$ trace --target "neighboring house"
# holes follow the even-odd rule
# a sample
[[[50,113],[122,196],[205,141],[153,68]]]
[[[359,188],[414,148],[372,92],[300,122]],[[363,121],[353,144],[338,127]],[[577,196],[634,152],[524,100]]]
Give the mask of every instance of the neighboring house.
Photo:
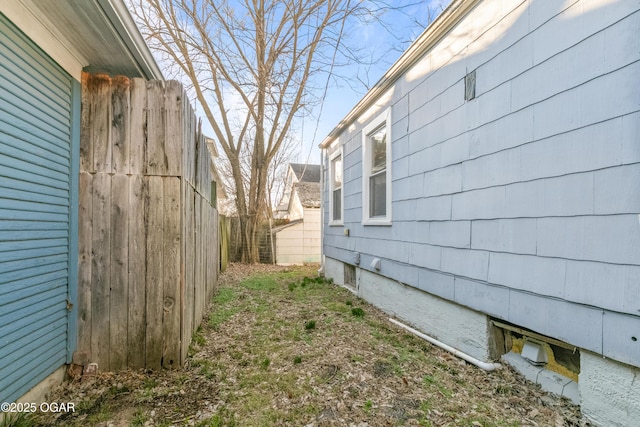
[[[219,215],[219,241],[220,263],[220,270],[223,271],[228,267],[230,256],[230,224],[229,219],[233,214],[235,209],[233,201],[228,197],[225,187],[217,167],[216,159],[220,156],[214,138],[205,137],[211,158],[211,169],[213,177],[213,181],[211,187],[211,199],[214,206],[218,211]]]
[[[321,144],[325,168],[323,253],[325,274],[417,329],[484,362],[503,356],[535,381],[581,403],[583,413],[600,425],[632,426],[640,419],[640,276],[640,140],[640,3],[633,1],[579,0],[569,2],[453,0],[450,6],[435,20]],[[524,362],[520,353],[545,365],[544,369]]]
[[[320,182],[321,170],[320,165],[298,164],[291,163],[288,170],[285,185],[284,197],[278,208],[279,218],[287,220],[287,223],[273,229],[276,263],[282,265],[312,263],[320,263],[321,227],[321,200]]]
[[[39,401],[48,387],[62,380],[69,366],[76,374],[96,362],[100,370],[178,366],[184,360],[193,331],[198,326],[217,277],[217,211],[212,207],[210,155],[203,137],[197,132],[196,119],[180,83],[165,80],[122,0],[45,1],[19,0],[0,2],[0,402]]]
[[[228,196],[224,187],[224,184],[217,168],[216,160],[219,156],[215,141],[214,139],[205,136],[205,140],[210,153],[211,161],[210,167],[213,176],[213,180],[211,190],[212,190],[211,199],[215,206],[222,204],[224,205],[228,203]],[[230,212],[223,212],[219,209],[220,213],[227,216]]]

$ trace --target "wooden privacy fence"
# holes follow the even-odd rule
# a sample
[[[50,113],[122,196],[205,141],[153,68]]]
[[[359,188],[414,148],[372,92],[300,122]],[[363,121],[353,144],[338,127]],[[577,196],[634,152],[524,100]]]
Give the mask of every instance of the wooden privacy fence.
[[[220,268],[222,272],[228,267],[230,255],[230,237],[231,223],[230,218],[219,214],[219,225],[220,259]]]
[[[195,115],[182,86],[177,82],[149,81],[84,73],[83,80],[79,214],[79,233],[78,346],[74,363],[96,362],[102,371],[130,368],[171,368],[182,364],[186,357],[193,332],[198,327],[214,289],[219,269],[218,234],[218,215],[211,203],[211,158],[203,137],[197,128]]]

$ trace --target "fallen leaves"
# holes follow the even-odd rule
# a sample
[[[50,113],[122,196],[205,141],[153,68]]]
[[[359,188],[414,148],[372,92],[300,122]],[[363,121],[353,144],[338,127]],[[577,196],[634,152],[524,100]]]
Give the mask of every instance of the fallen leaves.
[[[82,411],[63,419],[47,414],[39,414],[36,425],[60,425],[219,426],[392,426],[397,425],[466,426],[587,426],[577,407],[567,401],[543,392],[507,367],[487,373],[391,325],[386,315],[342,288],[316,279],[301,280],[303,276],[314,276],[317,266],[302,268],[232,264],[220,278],[218,297],[192,346],[191,355],[183,369],[158,372],[123,372],[116,374],[101,374],[91,379],[65,384],[56,391],[55,401],[76,401]]]

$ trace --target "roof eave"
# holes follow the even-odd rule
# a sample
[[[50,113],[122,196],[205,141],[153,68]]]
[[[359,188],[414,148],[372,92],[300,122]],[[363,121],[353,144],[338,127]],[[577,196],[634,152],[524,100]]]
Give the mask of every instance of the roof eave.
[[[165,80],[162,72],[126,6],[123,0],[94,0],[106,15],[114,29],[123,42],[140,72],[148,80]]]
[[[443,38],[459,21],[465,14],[482,0],[453,0],[449,5],[422,33],[380,79],[364,96],[348,114],[340,122],[319,145],[320,149],[325,149],[347,128],[382,95],[403,75]]]

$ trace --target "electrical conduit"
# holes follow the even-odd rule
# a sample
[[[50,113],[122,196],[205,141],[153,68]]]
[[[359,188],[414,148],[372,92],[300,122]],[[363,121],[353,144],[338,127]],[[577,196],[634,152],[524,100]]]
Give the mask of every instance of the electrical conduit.
[[[486,371],[492,371],[501,367],[499,363],[484,362],[458,350],[419,331],[394,319],[389,318],[390,321],[395,324],[421,338],[443,349],[468,362]]]

